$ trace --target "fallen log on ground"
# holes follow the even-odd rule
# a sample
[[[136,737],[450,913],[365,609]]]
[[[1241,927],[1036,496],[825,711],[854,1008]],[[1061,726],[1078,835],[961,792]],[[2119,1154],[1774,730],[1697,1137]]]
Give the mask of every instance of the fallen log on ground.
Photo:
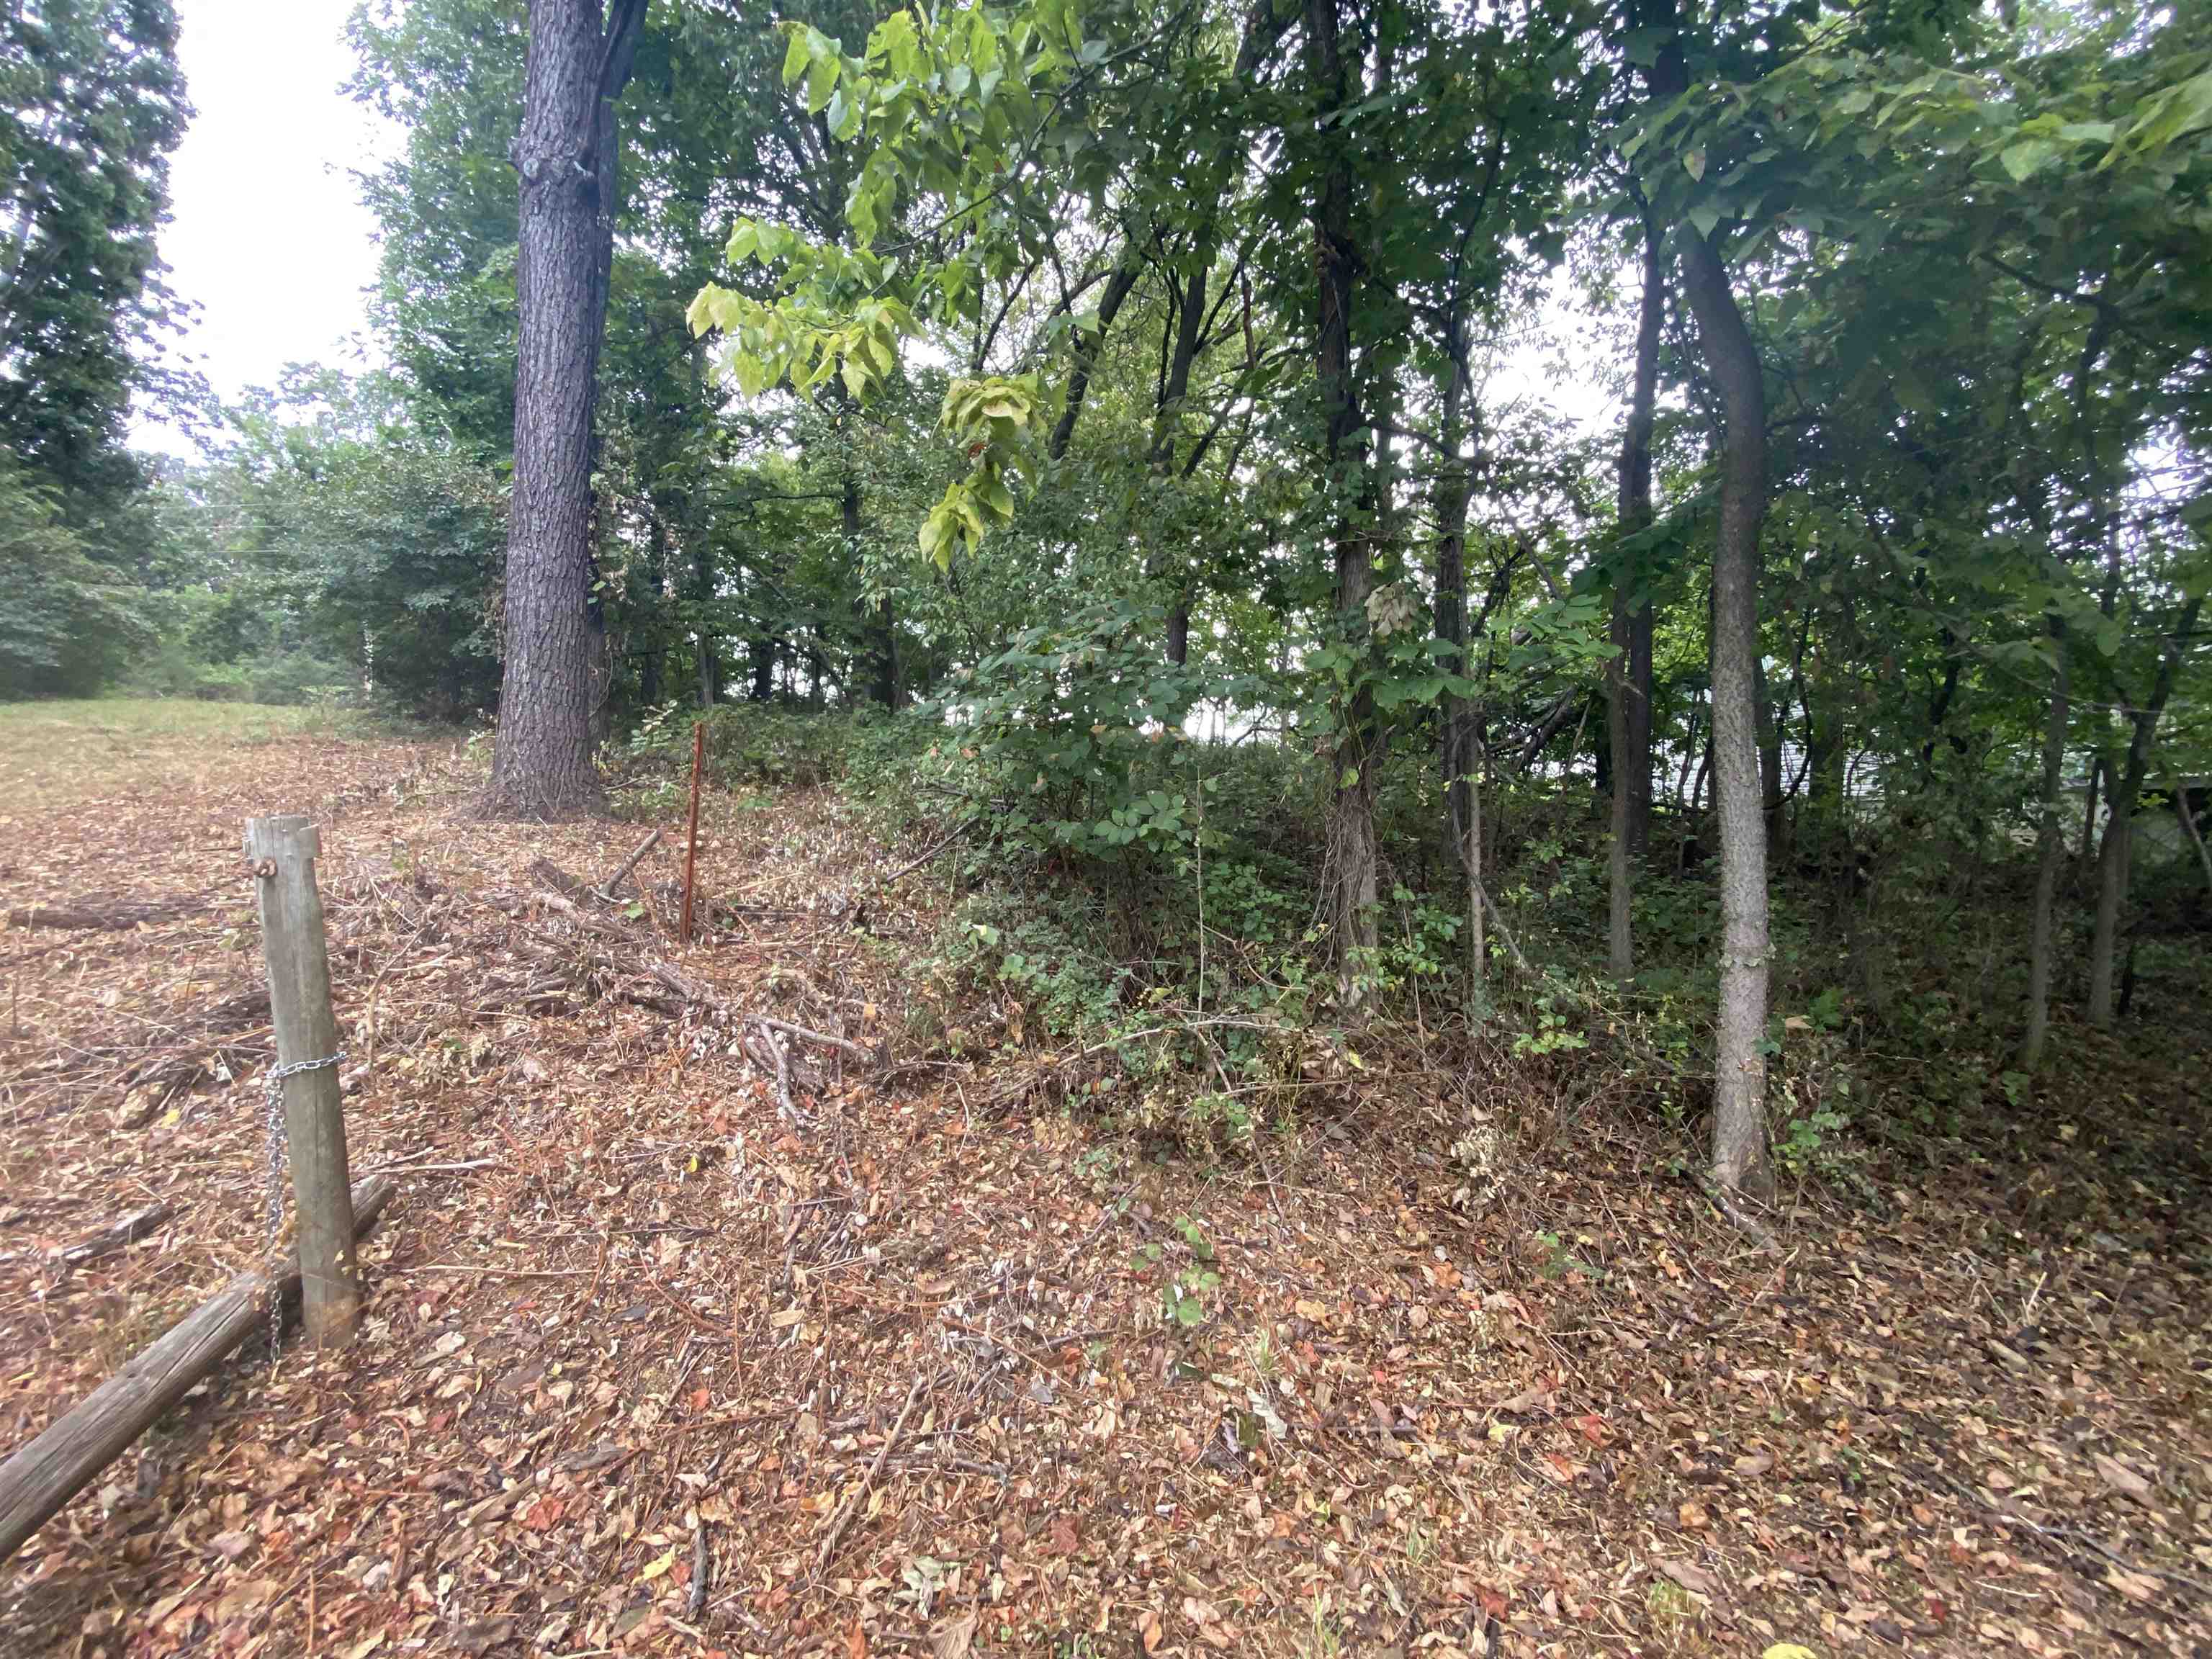
[[[81,1267],[122,1249],[149,1234],[170,1218],[174,1212],[173,1205],[162,1200],[130,1214],[64,1251],[61,1259],[70,1267]]]
[[[196,898],[104,905],[88,903],[12,908],[5,913],[7,925],[12,928],[66,931],[125,931],[143,924],[159,922],[205,909],[204,901]]]
[[[266,1267],[243,1273],[126,1364],[117,1374],[0,1466],[0,1562],[4,1562],[35,1532],[256,1328],[265,1323],[270,1294],[287,1298],[298,1293],[301,1275],[295,1254],[274,1277]],[[352,1188],[356,1237],[372,1226],[397,1189],[390,1176],[377,1176]]]

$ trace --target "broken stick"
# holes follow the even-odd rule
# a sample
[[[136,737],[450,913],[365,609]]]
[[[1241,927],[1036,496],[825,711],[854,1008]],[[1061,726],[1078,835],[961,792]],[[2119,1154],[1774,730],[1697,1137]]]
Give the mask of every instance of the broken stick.
[[[816,1570],[817,1576],[827,1568],[842,1536],[858,1507],[873,1486],[896,1444],[910,1413],[927,1386],[928,1379],[918,1376],[913,1382],[907,1399],[859,1489],[848,1498],[836,1516],[818,1553]]]
[[[659,842],[661,830],[655,827],[627,858],[617,870],[598,888],[592,890],[594,896],[607,902],[614,902],[615,890],[641,860]]]

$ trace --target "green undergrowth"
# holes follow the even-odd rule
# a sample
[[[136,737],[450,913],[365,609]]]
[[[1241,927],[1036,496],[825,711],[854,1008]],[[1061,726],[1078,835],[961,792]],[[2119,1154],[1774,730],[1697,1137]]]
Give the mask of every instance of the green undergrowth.
[[[833,784],[887,841],[918,845],[960,831],[936,867],[952,896],[925,949],[899,954],[912,994],[908,1040],[956,1059],[1092,1056],[1072,1095],[1125,1127],[1206,1156],[1229,1155],[1336,1094],[1372,1091],[1399,1068],[1472,1074],[1548,1138],[1588,1112],[1627,1113],[1669,1133],[1683,1168],[1698,1166],[1709,1103],[1720,916],[1710,831],[1703,818],[1661,814],[1637,885],[1637,977],[1618,985],[1605,972],[1606,845],[1602,798],[1549,781],[1512,782],[1486,792],[1486,883],[1529,966],[1522,969],[1492,926],[1474,973],[1464,889],[1443,835],[1441,782],[1418,750],[1392,757],[1377,790],[1382,844],[1411,851],[1382,872],[1378,946],[1351,998],[1317,916],[1324,769],[1292,744],[1189,742],[1156,718],[1179,689],[1162,683],[1081,702],[1073,714],[1012,700],[940,702],[892,717],[737,706],[708,716],[708,762],[716,785],[739,792]],[[2039,1088],[2011,1068],[2024,970],[2021,921],[2032,873],[2020,844],[1991,836],[1966,856],[1941,842],[1889,854],[1877,889],[1847,849],[1804,838],[1776,849],[1768,1051],[1771,1139],[1784,1178],[1878,1204],[1884,1163],[2002,1143]],[[2212,977],[2188,932],[2156,932],[2159,917],[2189,913],[2179,868],[2146,872],[2131,1020],[2165,1034],[2212,1006]],[[691,716],[670,710],[632,735],[621,775],[634,799],[679,789],[689,763]],[[2057,994],[2059,1046],[2087,1039],[2069,1023],[2081,951],[2069,933]],[[2073,1074],[2063,1057],[2040,1085],[2047,1103]]]

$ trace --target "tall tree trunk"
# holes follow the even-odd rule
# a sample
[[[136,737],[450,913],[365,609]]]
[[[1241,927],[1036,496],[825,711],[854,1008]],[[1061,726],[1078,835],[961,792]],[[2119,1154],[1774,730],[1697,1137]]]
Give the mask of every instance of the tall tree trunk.
[[[713,630],[718,582],[711,541],[702,523],[703,478],[695,471],[685,489],[681,536],[690,562],[690,589],[697,609],[695,635],[696,649],[696,684],[699,709],[704,713],[717,705],[722,688],[720,635]],[[705,407],[706,342],[695,337],[688,344],[688,363],[693,408]]]
[[[1360,259],[1351,230],[1353,180],[1346,135],[1339,123],[1320,130],[1320,179],[1311,214],[1316,282],[1316,362],[1326,423],[1327,486],[1336,501],[1334,598],[1340,621],[1354,639],[1364,639],[1373,568],[1365,520],[1371,476],[1357,435],[1363,428],[1353,380],[1352,310]],[[1364,687],[1348,697],[1332,758],[1332,795],[1323,881],[1340,967],[1340,995],[1348,1005],[1362,1000],[1376,946],[1377,851],[1373,819],[1373,699]],[[1337,0],[1305,0],[1306,48],[1316,115],[1329,118],[1349,103],[1347,76],[1340,45]]]
[[[2203,604],[2202,595],[2191,599],[2162,650],[2151,697],[2142,708],[2129,711],[2132,729],[2123,769],[2111,786],[2106,827],[2098,860],[2099,889],[2091,947],[2088,1017],[2093,1026],[2108,1029],[2113,1019],[2113,973],[2116,940],[2130,875],[2131,822],[2148,769],[2151,742]]]
[[[1210,222],[1198,240],[1197,263],[1180,295],[1172,352],[1157,403],[1150,459],[1155,477],[1164,482],[1173,476],[1176,434],[1182,408],[1187,398],[1192,369],[1201,343],[1209,272],[1214,252]],[[1180,666],[1188,661],[1191,574],[1177,549],[1170,550],[1176,567],[1169,574],[1174,587],[1167,623],[1166,653],[1169,661]]]
[[[1607,671],[1609,696],[1607,729],[1612,780],[1609,857],[1609,960],[1613,976],[1625,981],[1633,975],[1632,904],[1633,861],[1647,849],[1650,803],[1651,739],[1652,605],[1624,569],[1615,579],[1608,632],[1616,653]],[[1653,518],[1650,445],[1655,420],[1658,356],[1664,317],[1664,268],[1656,228],[1644,225],[1642,289],[1629,410],[1624,430],[1618,481],[1618,521],[1622,537],[1632,537],[1650,526]]]
[[[1719,529],[1712,563],[1711,716],[1720,851],[1723,937],[1715,1073],[1712,1175],[1721,1187],[1767,1197],[1773,1183],[1765,1131],[1764,1043],[1768,988],[1769,902],[1759,736],[1758,695],[1760,536],[1768,492],[1764,374],[1756,346],[1734,296],[1727,267],[1711,240],[1686,226],[1681,233],[1683,283],[1707,365],[1720,398],[1723,428]],[[1678,40],[1663,45],[1649,76],[1654,100],[1663,103],[1681,95],[1688,79]]]
[[[2083,823],[2080,842],[2079,873],[2085,876],[2095,859],[2097,845],[2096,825],[2101,783],[2107,769],[2107,759],[2101,750],[2092,754],[2086,790]]]
[[[722,688],[720,635],[714,631],[716,577],[708,538],[697,523],[698,514],[694,506],[687,506],[685,536],[689,541],[691,563],[690,587],[696,612],[694,636],[696,640],[698,705],[702,711],[711,709],[719,700]],[[696,501],[697,487],[695,483],[692,499]]]
[[[1445,458],[1436,478],[1431,507],[1438,541],[1434,605],[1438,638],[1447,647],[1438,664],[1445,672],[1471,680],[1474,668],[1465,556],[1472,461],[1462,453],[1466,441],[1465,404],[1470,376],[1467,356],[1463,306],[1455,302],[1446,321],[1446,347],[1449,366],[1438,428]],[[1452,692],[1443,702],[1438,757],[1445,786],[1446,829],[1463,872],[1468,927],[1466,975],[1471,1004],[1485,975],[1484,926],[1480,881],[1480,810],[1474,780],[1479,730],[1474,699]]]
[[[1765,1033],[1768,980],[1768,894],[1757,699],[1760,535],[1767,494],[1764,388],[1758,352],[1733,296],[1726,268],[1710,241],[1692,234],[1683,253],[1686,283],[1707,362],[1721,392],[1726,424],[1719,532],[1713,561],[1712,725],[1720,854],[1723,939],[1716,1060],[1713,1176],[1723,1187],[1768,1197],[1773,1186],[1765,1125]]]
[[[666,605],[665,584],[668,543],[665,522],[657,510],[648,517],[646,555],[641,562],[642,587],[647,597],[642,604],[633,601],[645,642],[638,653],[639,700],[648,709],[659,702],[665,671],[666,641]]]
[[[2209,848],[2190,797],[2191,789],[2185,779],[2177,784],[2173,797],[2177,815],[2186,838],[2197,854],[2203,869],[2209,890],[2212,890],[2212,848]]]
[[[895,612],[887,592],[871,605],[864,596],[855,601],[860,611],[872,700],[893,711],[900,706],[900,677]],[[841,528],[856,589],[861,586],[862,488],[857,470],[848,464],[840,494]],[[854,418],[854,410],[848,399],[841,420]]]
[[[604,163],[612,137],[612,101],[626,79],[644,0],[619,0],[605,33],[597,0],[535,0],[530,9],[524,117],[514,155],[521,179],[517,288],[520,319],[513,487],[503,610],[503,676],[489,807],[496,811],[557,815],[595,808],[603,798],[591,755],[592,647],[596,632],[591,601],[592,428],[611,225],[612,170]]]
[[[2051,975],[2055,895],[2065,852],[2061,816],[2063,804],[2063,764],[2070,710],[2065,623],[2054,613],[2047,624],[2054,651],[2054,668],[2042,758],[2041,805],[2038,830],[2039,864],[2033,903],[2026,1023],[2018,1056],[2018,1069],[2032,1075],[2040,1065],[2047,1039],[2050,981]]]

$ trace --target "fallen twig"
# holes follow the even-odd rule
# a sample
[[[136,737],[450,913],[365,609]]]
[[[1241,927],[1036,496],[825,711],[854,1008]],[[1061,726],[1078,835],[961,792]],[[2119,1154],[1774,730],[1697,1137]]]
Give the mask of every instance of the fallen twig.
[[[592,890],[594,896],[611,903],[614,902],[615,890],[660,839],[660,830],[656,827],[630,854],[615,872],[597,888]]]
[[[693,981],[666,964],[653,964],[652,977],[685,1000],[738,1019],[750,1021],[808,1042],[838,1049],[864,1062],[873,1065],[879,1056],[868,1049],[845,1038],[828,1035],[771,1016],[734,1008],[708,989]],[[628,1000],[650,1007],[657,1004],[632,994]]]
[[[64,1252],[62,1260],[70,1267],[79,1267],[118,1251],[148,1235],[170,1218],[174,1213],[174,1206],[164,1200],[145,1207],[125,1217]]]
[[[182,899],[118,905],[105,908],[90,904],[19,907],[4,913],[9,927],[64,931],[126,931],[142,924],[164,921],[206,908],[203,900]]]
[[[1684,1176],[1725,1218],[1771,1254],[1782,1255],[1781,1244],[1773,1231],[1745,1207],[1740,1197],[1718,1183],[1684,1172]]]
[[[702,1617],[708,1600],[709,1559],[705,1522],[702,1520],[694,1526],[692,1571],[687,1602],[687,1617],[696,1622]]]
[[[927,1379],[919,1376],[914,1380],[905,1401],[859,1488],[847,1498],[832,1522],[817,1554],[816,1571],[817,1577],[827,1567],[857,1508],[871,1491],[897,1443],[914,1407],[927,1386]]]

